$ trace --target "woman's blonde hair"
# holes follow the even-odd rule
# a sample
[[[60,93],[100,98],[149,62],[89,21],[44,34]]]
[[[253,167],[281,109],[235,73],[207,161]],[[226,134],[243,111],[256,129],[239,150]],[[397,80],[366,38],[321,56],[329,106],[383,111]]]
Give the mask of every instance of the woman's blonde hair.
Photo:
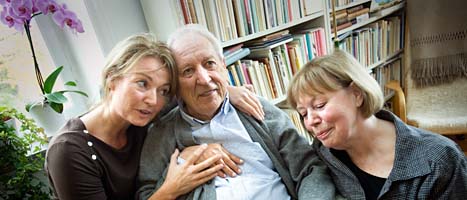
[[[366,118],[374,114],[383,108],[384,98],[381,89],[378,83],[356,59],[351,55],[341,50],[337,49],[332,54],[316,58],[304,65],[294,77],[289,86],[287,94],[287,98],[289,103],[292,108],[296,108],[298,99],[302,95],[307,95],[314,96],[328,91],[332,92],[347,87],[352,83],[363,93],[363,103],[360,109],[362,115]]]
[[[157,41],[154,35],[146,33],[132,35],[121,41],[112,49],[107,58],[105,66],[102,75],[102,87],[101,89],[103,93],[101,99],[104,100],[108,97],[110,89],[109,87],[109,83],[129,71],[133,67],[136,62],[145,57],[153,57],[162,61],[163,65],[168,68],[170,77],[170,99],[174,96],[176,90],[177,82],[175,78],[177,73],[174,59],[170,50],[165,43]]]

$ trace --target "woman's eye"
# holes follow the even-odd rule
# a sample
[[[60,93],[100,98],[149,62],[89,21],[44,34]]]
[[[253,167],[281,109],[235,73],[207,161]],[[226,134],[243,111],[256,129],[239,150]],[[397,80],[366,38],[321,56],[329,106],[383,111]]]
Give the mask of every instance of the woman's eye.
[[[316,110],[317,109],[321,109],[325,107],[324,106],[327,104],[325,103],[322,103],[318,104],[314,106]]]
[[[139,80],[141,81],[137,81],[137,85],[142,88],[146,88],[147,86],[147,81],[143,80]]]
[[[300,117],[303,119],[306,119],[307,115],[308,116],[306,112],[302,113],[300,113]]]

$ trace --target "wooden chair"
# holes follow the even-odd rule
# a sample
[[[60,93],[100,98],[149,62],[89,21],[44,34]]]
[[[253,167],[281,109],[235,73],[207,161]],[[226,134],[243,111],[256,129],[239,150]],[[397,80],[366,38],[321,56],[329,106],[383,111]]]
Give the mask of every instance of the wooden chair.
[[[448,84],[424,88],[415,88],[408,77],[407,82],[406,94],[402,89],[397,81],[388,82],[384,87],[394,90],[395,94],[392,99],[393,111],[403,121],[410,125],[441,134],[452,139],[459,144],[467,156],[467,141],[466,137],[467,133],[467,79],[460,79]]]

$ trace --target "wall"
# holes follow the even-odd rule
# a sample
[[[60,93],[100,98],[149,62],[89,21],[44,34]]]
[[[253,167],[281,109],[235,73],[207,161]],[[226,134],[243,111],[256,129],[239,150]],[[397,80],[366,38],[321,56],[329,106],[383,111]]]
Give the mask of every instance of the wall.
[[[105,57],[116,43],[131,34],[148,31],[141,6],[140,1],[118,0],[107,1],[103,0],[87,0],[83,1],[63,0],[62,2],[66,3],[69,9],[75,12],[82,22],[86,33],[73,34],[68,31],[63,31],[54,24],[51,18],[42,18],[38,20],[39,27],[49,50],[51,54],[56,66],[64,65],[65,67],[62,73],[64,80],[75,80],[78,84],[79,89],[88,93],[89,98],[84,98],[78,95],[72,95],[72,102],[65,105],[65,116],[68,118],[81,114],[99,99],[100,73],[104,65]]]

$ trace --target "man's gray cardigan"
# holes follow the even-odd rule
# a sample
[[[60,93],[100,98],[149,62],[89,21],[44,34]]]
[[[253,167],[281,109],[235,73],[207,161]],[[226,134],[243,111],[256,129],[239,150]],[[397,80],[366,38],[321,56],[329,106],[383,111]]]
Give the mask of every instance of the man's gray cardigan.
[[[262,121],[258,121],[242,112],[237,109],[239,117],[253,141],[259,143],[271,159],[287,190],[292,199],[333,199],[335,196],[335,188],[328,173],[328,169],[318,157],[306,139],[298,135],[297,131],[288,116],[282,111],[264,99],[260,99],[265,113],[265,119]],[[147,199],[155,190],[161,186],[164,180],[170,157],[176,148],[182,150],[188,146],[196,145],[192,136],[192,132],[188,123],[181,118],[180,111],[178,106],[159,121],[149,131],[142,150],[139,173],[139,178],[140,186],[137,192],[137,199]],[[216,195],[213,181],[210,181],[191,192],[178,199],[216,199]]]

